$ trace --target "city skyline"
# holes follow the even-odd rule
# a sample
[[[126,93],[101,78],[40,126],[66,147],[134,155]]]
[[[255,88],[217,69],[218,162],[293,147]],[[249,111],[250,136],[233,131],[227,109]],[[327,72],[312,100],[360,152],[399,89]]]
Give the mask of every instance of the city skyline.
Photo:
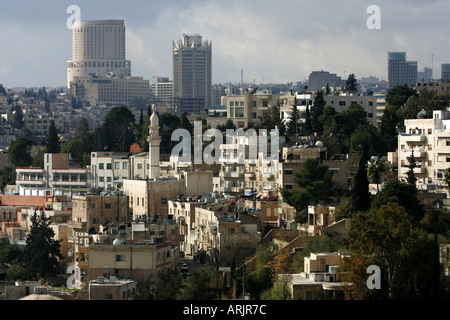
[[[163,2],[136,0],[127,3],[99,1],[62,1],[49,0],[40,2],[24,1],[3,3],[0,15],[0,31],[4,36],[4,44],[0,56],[0,82],[6,87],[17,87],[64,86],[66,82],[66,62],[71,59],[72,48],[71,33],[66,24],[71,15],[66,9],[71,5],[79,6],[81,20],[123,19],[126,27],[126,59],[133,61],[131,73],[151,80],[153,76],[172,77],[172,41],[176,41],[184,34],[200,34],[214,45],[213,56],[212,83],[240,82],[242,69],[244,82],[267,83],[283,83],[307,80],[310,72],[318,70],[326,70],[345,78],[352,72],[358,78],[372,76],[387,80],[387,55],[389,51],[407,51],[408,60],[418,61],[418,70],[433,66],[433,78],[440,78],[441,64],[450,62],[450,48],[446,41],[445,14],[450,8],[450,3],[436,0],[427,2],[413,1],[379,2],[381,29],[370,30],[366,24],[371,15],[366,9],[374,3],[367,1],[346,1],[335,3],[328,1],[313,2],[286,0],[278,2],[276,6],[265,0],[240,2],[234,1],[185,1],[175,0]]]

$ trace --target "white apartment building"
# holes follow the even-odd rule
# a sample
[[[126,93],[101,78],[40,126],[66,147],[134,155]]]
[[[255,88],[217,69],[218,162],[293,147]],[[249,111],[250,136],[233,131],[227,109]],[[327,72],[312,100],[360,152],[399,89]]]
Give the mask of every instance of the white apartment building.
[[[46,153],[44,156],[44,168],[26,167],[16,167],[16,184],[19,195],[44,196],[69,195],[87,191],[89,186],[88,175],[88,169],[82,168],[73,168],[69,167],[69,154],[65,153],[52,154]]]
[[[108,152],[91,152],[90,178],[89,180],[91,188],[101,188],[106,191],[111,191],[120,189],[122,185],[123,179],[130,179],[130,170],[128,153]]]
[[[75,23],[72,29],[72,60],[67,61],[67,84],[68,89],[75,77],[86,77],[92,75],[96,75],[101,76],[110,73],[126,76],[131,76],[131,62],[126,60],[125,47],[125,28],[123,20],[94,20],[92,21],[80,21]]]
[[[445,170],[450,167],[450,107],[445,110],[434,110],[432,119],[405,119],[405,133],[398,135],[398,149],[397,153],[398,165],[398,178],[402,181],[406,181],[406,174],[409,170],[408,166],[410,162],[411,155],[413,155],[415,160],[416,166],[414,172],[417,179],[417,188],[424,190],[433,190],[436,192],[448,192],[448,188],[443,179]]]

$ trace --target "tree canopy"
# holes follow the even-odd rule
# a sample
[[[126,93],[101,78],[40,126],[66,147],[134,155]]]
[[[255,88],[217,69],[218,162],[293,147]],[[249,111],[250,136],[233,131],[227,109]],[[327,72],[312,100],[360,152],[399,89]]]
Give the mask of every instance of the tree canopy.
[[[54,239],[55,234],[53,230],[50,226],[51,222],[49,218],[43,212],[39,217],[36,212],[31,217],[31,226],[29,234],[27,236],[24,254],[25,266],[28,274],[34,279],[45,278],[58,272],[58,259],[62,259],[63,257],[60,251],[60,242]]]
[[[32,140],[24,138],[20,138],[11,142],[9,150],[10,160],[15,166],[20,167],[27,167],[31,165],[33,161],[31,154],[31,148],[33,144]]]
[[[298,213],[311,204],[317,204],[321,201],[327,201],[333,192],[333,183],[332,178],[333,174],[326,165],[321,165],[317,159],[307,159],[303,165],[302,169],[296,174],[295,179],[296,184],[301,188],[293,191],[285,189],[282,189],[282,195],[284,200],[289,204],[295,207]]]

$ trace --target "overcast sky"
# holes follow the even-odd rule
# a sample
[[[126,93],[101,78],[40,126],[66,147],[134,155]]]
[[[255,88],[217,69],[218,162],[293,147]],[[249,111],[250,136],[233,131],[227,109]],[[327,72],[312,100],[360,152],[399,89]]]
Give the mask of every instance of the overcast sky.
[[[338,1],[324,0],[309,1],[295,0],[132,0],[125,1],[107,0],[38,0],[0,0],[0,82],[7,88],[18,86],[64,86],[66,82],[66,62],[72,58],[71,32],[66,25],[71,14],[66,12],[69,5],[77,5],[81,11],[81,20],[124,19],[126,28],[126,55],[132,66],[132,75],[151,80],[151,76],[166,76],[172,79],[172,41],[180,40],[183,34],[199,33],[205,40],[212,40],[213,54],[213,83],[240,82],[242,69],[245,82],[266,83],[272,82],[283,83],[306,80],[312,70],[326,70],[346,78],[352,72],[358,78],[372,76],[387,80],[387,51],[407,51],[407,60],[418,61],[419,72],[425,67],[433,67],[434,77],[440,77],[440,63],[450,63],[450,47],[448,23],[450,1],[430,0],[425,1],[411,0],[379,1],[343,0]],[[366,12],[369,5],[377,5],[380,9],[380,29],[368,29],[366,23],[371,14]]]

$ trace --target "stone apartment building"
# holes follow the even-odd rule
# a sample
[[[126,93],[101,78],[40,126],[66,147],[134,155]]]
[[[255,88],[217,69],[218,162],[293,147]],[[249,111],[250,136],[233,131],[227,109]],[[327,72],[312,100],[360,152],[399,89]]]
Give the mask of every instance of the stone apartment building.
[[[110,193],[110,194],[99,195],[95,194],[77,195],[72,198],[73,203],[72,212],[72,223],[74,227],[81,229],[89,233],[95,233],[99,232],[102,225],[118,225],[132,221],[131,220],[131,213],[128,206],[128,196]]]
[[[87,277],[87,281],[96,280],[100,277],[109,277],[113,276],[119,279],[133,279],[139,282],[145,281],[152,274],[155,278],[160,271],[174,270],[178,261],[178,249],[173,249],[170,242],[164,236],[147,241],[124,243],[120,240],[112,242],[114,244],[96,244],[89,246],[89,253]]]
[[[445,110],[434,110],[432,119],[424,119],[419,117],[416,119],[407,119],[404,121],[405,129],[405,133],[401,133],[398,137],[398,148],[397,152],[398,174],[399,180],[406,181],[406,174],[409,170],[408,166],[413,155],[415,163],[414,174],[417,179],[416,186],[421,190],[427,190],[435,192],[448,193],[448,187],[444,181],[444,171],[450,167],[450,107]]]
[[[262,90],[258,91],[253,89],[247,89],[243,94],[222,96],[221,104],[227,107],[227,118],[232,119],[238,128],[253,128],[254,124],[259,123],[259,118],[263,113],[267,112],[269,108],[277,103],[280,97],[280,94],[273,94],[268,90]]]
[[[220,204],[203,207],[197,207],[195,210],[194,239],[190,239],[192,248],[194,254],[201,258],[209,259],[221,266],[230,266],[233,260],[240,261],[246,256],[252,253],[261,239],[261,230],[257,228],[260,226],[259,217],[244,213],[233,205]]]

